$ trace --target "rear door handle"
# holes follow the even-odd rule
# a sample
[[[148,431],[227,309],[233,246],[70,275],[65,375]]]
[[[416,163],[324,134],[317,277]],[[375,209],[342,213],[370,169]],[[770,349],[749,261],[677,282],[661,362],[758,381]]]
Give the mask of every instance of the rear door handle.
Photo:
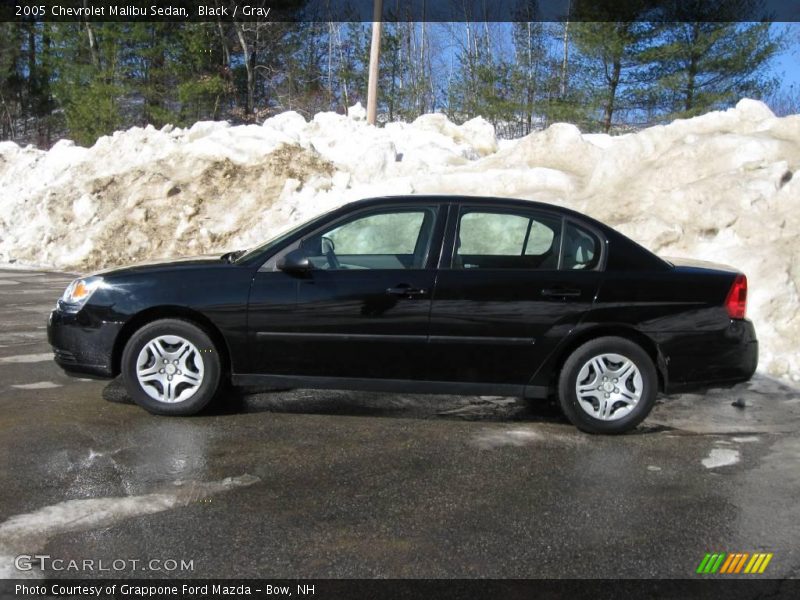
[[[542,290],[542,296],[549,297],[557,297],[561,298],[570,297],[577,297],[581,295],[581,290],[574,288],[562,288],[546,288]]]
[[[410,286],[400,285],[396,287],[391,287],[386,290],[386,294],[395,296],[412,297],[417,297],[424,296],[428,291],[424,289],[414,288]]]

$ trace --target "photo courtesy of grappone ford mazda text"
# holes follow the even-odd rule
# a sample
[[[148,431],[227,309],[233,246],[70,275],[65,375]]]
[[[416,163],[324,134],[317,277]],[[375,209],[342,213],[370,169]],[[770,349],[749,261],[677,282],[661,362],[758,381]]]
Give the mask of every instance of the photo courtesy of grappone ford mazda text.
[[[202,410],[228,380],[235,385],[437,393],[486,394],[546,398],[556,394],[567,418],[582,431],[617,434],[634,428],[649,414],[659,391],[669,393],[749,380],[757,367],[758,345],[753,325],[745,316],[747,279],[735,269],[708,263],[662,259],[602,223],[568,209],[520,200],[451,196],[410,196],[363,200],[326,213],[256,248],[218,256],[120,268],[75,280],[68,288],[50,316],[48,331],[56,362],[68,372],[112,378],[120,374],[132,399],[152,414],[189,415]]]

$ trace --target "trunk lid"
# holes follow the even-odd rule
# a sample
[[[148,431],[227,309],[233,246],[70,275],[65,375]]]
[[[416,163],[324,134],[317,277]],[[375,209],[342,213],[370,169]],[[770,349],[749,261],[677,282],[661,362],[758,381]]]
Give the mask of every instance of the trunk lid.
[[[721,272],[733,274],[741,274],[740,270],[731,266],[719,263],[688,258],[680,257],[660,257],[672,264],[674,268],[682,271],[705,270]]]

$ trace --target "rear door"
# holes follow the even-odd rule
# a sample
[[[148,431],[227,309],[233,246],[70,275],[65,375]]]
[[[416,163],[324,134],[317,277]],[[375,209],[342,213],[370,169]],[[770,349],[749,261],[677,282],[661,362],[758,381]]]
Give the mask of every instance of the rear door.
[[[603,260],[603,248],[599,234],[556,213],[494,202],[490,204],[466,203],[453,207],[448,225],[447,251],[443,254],[432,304],[430,346],[437,358],[433,378],[446,381],[525,385],[560,339],[567,335],[591,306],[599,285]]]
[[[428,372],[427,340],[432,293],[444,222],[439,213],[446,210],[437,204],[421,202],[363,209],[321,227],[277,255],[257,274],[252,288],[249,318],[253,373],[345,378],[425,379]],[[295,275],[282,272],[274,266],[282,254],[301,249],[315,267],[310,272]]]

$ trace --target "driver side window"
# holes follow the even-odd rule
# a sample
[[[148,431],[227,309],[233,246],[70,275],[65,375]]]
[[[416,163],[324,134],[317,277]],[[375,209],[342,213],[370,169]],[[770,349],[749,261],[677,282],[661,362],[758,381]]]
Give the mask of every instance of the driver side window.
[[[376,269],[418,269],[424,266],[433,227],[434,212],[426,207],[385,211],[361,216],[337,225],[304,241],[301,246],[315,268],[326,270]]]

